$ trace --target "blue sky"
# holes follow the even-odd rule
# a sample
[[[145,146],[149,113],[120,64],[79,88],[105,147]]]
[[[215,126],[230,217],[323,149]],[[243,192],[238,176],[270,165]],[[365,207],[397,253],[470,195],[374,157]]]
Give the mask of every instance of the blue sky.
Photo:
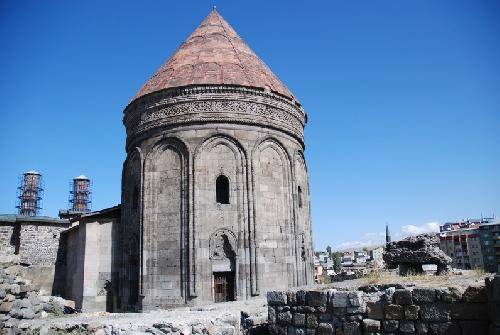
[[[215,2],[219,11],[301,101],[310,117],[306,130],[306,149],[311,181],[313,228],[316,247],[362,245],[380,240],[386,221],[396,236],[435,228],[438,223],[470,217],[500,215],[500,1],[425,0],[401,1],[176,1],[7,1],[0,2],[0,181],[0,213],[14,213],[17,178],[24,170],[35,169],[43,173],[45,180],[44,215],[56,216],[58,210],[67,206],[69,181],[81,173],[93,179],[93,210],[119,203],[125,135],[122,119],[123,109],[139,88],[203,20]]]

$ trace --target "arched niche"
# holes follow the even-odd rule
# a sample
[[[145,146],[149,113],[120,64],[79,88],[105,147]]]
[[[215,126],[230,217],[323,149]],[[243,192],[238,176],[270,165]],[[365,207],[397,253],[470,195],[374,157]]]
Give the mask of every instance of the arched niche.
[[[192,258],[191,272],[194,276],[195,289],[202,298],[213,299],[213,283],[202,280],[196,280],[196,278],[209,278],[213,277],[212,262],[210,255],[210,238],[213,232],[222,229],[240,232],[244,237],[247,230],[248,214],[246,196],[247,183],[246,170],[246,155],[245,151],[239,142],[233,138],[222,134],[217,134],[206,139],[196,148],[193,159],[192,200],[192,226],[190,231],[192,238],[190,247]],[[217,190],[217,184],[222,175],[224,179],[224,189],[227,185],[228,201],[218,201]],[[237,295],[243,294],[241,290],[246,286],[243,282],[246,276],[235,273],[235,283]],[[240,244],[233,245],[233,250],[237,253],[243,246],[242,242],[235,241]],[[236,272],[245,271],[244,267],[240,269],[235,263]]]
[[[288,254],[291,249],[295,255],[294,228],[292,215],[291,168],[290,159],[283,145],[277,140],[273,138],[267,138],[259,143],[255,148],[252,155],[253,178],[254,220],[255,239],[257,258],[264,268],[258,272],[265,272],[266,282],[272,282],[279,286],[286,287],[294,285],[296,263],[293,255]],[[283,280],[283,273],[287,279]]]
[[[188,205],[188,161],[189,153],[185,144],[177,138],[163,138],[154,145],[146,156],[144,166],[144,195],[143,199],[144,255],[144,294],[149,303],[164,305],[183,303],[187,301],[187,278],[188,266],[186,241],[188,221],[187,211]],[[154,290],[162,285],[167,288],[159,293]]]

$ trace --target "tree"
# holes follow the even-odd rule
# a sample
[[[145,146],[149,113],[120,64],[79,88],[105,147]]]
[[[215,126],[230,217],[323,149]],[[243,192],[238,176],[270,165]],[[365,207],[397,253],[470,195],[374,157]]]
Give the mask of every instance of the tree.
[[[327,246],[326,249],[327,254],[331,257],[332,253],[332,248],[329,246]]]
[[[341,263],[342,253],[337,251],[333,253],[333,264],[335,272],[339,272],[341,268]]]

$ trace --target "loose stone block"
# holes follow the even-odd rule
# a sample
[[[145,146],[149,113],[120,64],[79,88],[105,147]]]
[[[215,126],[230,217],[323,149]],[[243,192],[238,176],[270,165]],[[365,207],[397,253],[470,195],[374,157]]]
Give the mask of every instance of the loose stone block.
[[[273,307],[269,306],[268,309],[268,322],[272,324],[276,323],[276,311]]]
[[[4,302],[0,304],[0,313],[9,313],[11,311],[13,304],[13,302]]]
[[[363,327],[366,332],[375,332],[375,333],[380,331],[380,321],[375,320],[371,319],[364,319],[363,322]]]
[[[322,306],[326,306],[327,302],[327,293],[322,291],[308,291],[307,294],[307,304],[310,306],[317,307]]]
[[[393,300],[394,304],[403,305],[408,305],[412,304],[412,294],[409,290],[403,289],[399,289],[394,292],[393,296]]]
[[[306,305],[306,292],[304,290],[300,290],[296,292],[296,300],[298,305]]]
[[[415,288],[412,292],[412,297],[415,303],[419,304],[422,303],[431,302],[435,302],[436,298],[436,290],[431,288]]]
[[[407,319],[414,320],[418,319],[420,307],[417,305],[406,305],[408,306],[404,306],[405,318]]]
[[[294,313],[293,316],[293,324],[297,326],[305,326],[306,324],[306,318],[305,314],[301,313]]]
[[[290,291],[286,293],[287,295],[287,301],[288,305],[293,306],[297,305],[297,301],[296,292]]]
[[[399,320],[403,318],[404,314],[404,310],[402,306],[393,304],[392,304],[385,306],[385,315],[386,319]]]
[[[398,330],[399,322],[400,321],[394,320],[384,320],[383,323],[384,330],[387,332],[394,332]]]
[[[442,304],[425,304],[420,306],[420,315],[423,320],[428,321],[442,321],[442,322],[450,320],[450,310],[448,305]]]
[[[286,292],[280,291],[270,291],[268,292],[267,293],[267,301],[269,305],[286,305],[287,303],[287,296]]]
[[[415,329],[414,323],[413,321],[409,321],[403,320],[404,321],[400,321],[399,330],[403,333],[414,333]]]
[[[315,334],[318,335],[333,335],[334,331],[334,330],[331,324],[327,323],[320,323],[317,328]]]
[[[367,314],[370,319],[381,320],[383,319],[384,315],[383,311],[383,307],[381,303],[375,302],[367,302],[366,306],[366,310]]]
[[[309,329],[315,329],[318,325],[318,319],[316,315],[312,314],[308,314],[306,317],[306,327]]]

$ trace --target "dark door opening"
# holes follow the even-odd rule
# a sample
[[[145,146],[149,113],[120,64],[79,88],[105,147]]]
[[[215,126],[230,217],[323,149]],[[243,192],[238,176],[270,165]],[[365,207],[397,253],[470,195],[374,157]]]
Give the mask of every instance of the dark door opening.
[[[214,302],[219,302],[234,301],[234,272],[213,272],[214,280]]]

